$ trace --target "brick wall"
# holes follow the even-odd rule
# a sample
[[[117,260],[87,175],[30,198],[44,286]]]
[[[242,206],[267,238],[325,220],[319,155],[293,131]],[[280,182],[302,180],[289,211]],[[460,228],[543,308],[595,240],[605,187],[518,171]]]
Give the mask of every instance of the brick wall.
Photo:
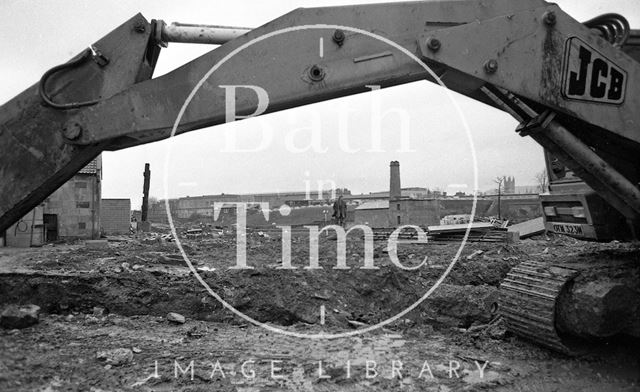
[[[438,199],[425,199],[421,200],[407,199],[401,199],[399,200],[390,200],[388,214],[390,227],[396,227],[402,225],[414,225],[422,227],[440,224],[440,212],[442,208]]]
[[[129,234],[131,207],[130,199],[102,199],[101,203],[100,218],[102,232],[108,235]]]
[[[368,226],[372,228],[383,228],[390,227],[389,223],[388,212],[388,208],[383,209],[365,209],[355,210],[355,224],[363,224]]]

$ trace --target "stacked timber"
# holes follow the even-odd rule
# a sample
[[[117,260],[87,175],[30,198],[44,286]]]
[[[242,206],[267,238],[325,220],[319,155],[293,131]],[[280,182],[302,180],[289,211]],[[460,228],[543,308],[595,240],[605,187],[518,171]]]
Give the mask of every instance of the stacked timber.
[[[466,241],[473,242],[508,242],[508,233],[506,228],[499,228],[490,223],[479,222],[471,224],[468,236]],[[467,223],[454,225],[430,226],[422,229],[427,233],[428,242],[459,242],[463,240],[469,227]],[[374,240],[379,241],[386,241],[396,228],[374,228]],[[407,229],[401,232],[398,236],[398,240],[417,240],[417,234],[415,230]]]

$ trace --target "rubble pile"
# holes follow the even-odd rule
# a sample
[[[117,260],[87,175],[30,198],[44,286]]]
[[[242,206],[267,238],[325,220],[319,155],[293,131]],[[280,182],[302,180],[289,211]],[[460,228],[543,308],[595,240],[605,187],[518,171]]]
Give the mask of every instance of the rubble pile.
[[[299,323],[320,325],[320,305],[332,311],[325,313],[325,324],[337,328],[354,328],[375,325],[416,302],[435,284],[452,262],[461,244],[402,245],[390,250],[386,241],[375,241],[373,256],[373,269],[363,269],[365,259],[363,236],[350,235],[344,244],[337,243],[335,236],[320,236],[317,268],[309,269],[311,255],[308,231],[294,227],[290,240],[292,265],[290,270],[282,269],[283,237],[279,230],[248,229],[246,233],[246,268],[238,268],[236,245],[239,235],[233,230],[204,225],[177,227],[179,247],[168,229],[108,239],[108,246],[90,247],[80,245],[60,246],[26,261],[31,273],[0,276],[6,283],[0,289],[6,301],[30,301],[41,306],[47,312],[93,312],[95,306],[124,315],[147,314],[164,316],[178,309],[182,317],[223,321],[237,320],[192,276],[188,263],[218,295],[236,309],[257,320],[286,326]],[[521,245],[498,243],[468,243],[444,281],[422,305],[408,315],[411,324],[429,324],[437,328],[466,328],[476,322],[485,323],[492,319],[497,288],[509,269],[533,253]],[[344,245],[346,268],[336,270],[339,248]],[[395,254],[406,270],[390,262],[390,252]],[[532,242],[533,248],[540,248],[540,244]],[[538,254],[545,256],[544,249],[539,249]]]
[[[542,235],[515,243],[493,242],[470,242],[460,251],[460,243],[401,244],[391,248],[386,240],[374,241],[368,270],[363,236],[349,235],[345,241],[324,233],[319,237],[316,267],[307,229],[292,227],[290,240],[276,229],[249,229],[242,238],[246,241],[246,268],[240,268],[236,245],[239,237],[235,230],[196,225],[175,228],[179,243],[167,229],[106,239],[107,246],[87,246],[83,243],[53,246],[15,255],[0,255],[1,335],[7,338],[1,341],[14,364],[25,358],[32,363],[61,354],[50,372],[77,375],[78,368],[106,384],[114,380],[107,373],[124,377],[132,388],[188,390],[195,385],[181,381],[177,389],[171,378],[148,379],[149,366],[173,364],[176,359],[185,367],[192,358],[210,361],[212,356],[229,355],[229,361],[241,361],[245,355],[252,357],[258,349],[266,356],[301,361],[300,369],[310,369],[304,355],[327,352],[316,342],[307,351],[291,354],[305,346],[296,341],[279,340],[277,345],[264,345],[276,335],[252,326],[219,303],[195,277],[194,272],[230,306],[255,320],[277,328],[300,333],[339,333],[373,327],[420,301],[416,308],[358,341],[347,344],[363,356],[371,355],[369,345],[395,335],[386,347],[377,348],[394,360],[402,346],[399,336],[411,340],[401,359],[419,361],[435,357],[448,366],[450,360],[468,365],[464,378],[444,379],[431,390],[480,390],[516,384],[527,390],[531,383],[519,380],[527,375],[553,373],[554,354],[509,335],[497,308],[500,282],[513,267],[527,260],[560,260],[578,257],[585,263],[591,259],[637,257],[634,246],[616,243],[586,245],[570,238]],[[56,390],[65,380],[48,379],[44,388],[41,379],[28,379],[31,388]],[[475,361],[489,361],[486,379],[469,378]],[[333,386],[349,381],[329,365],[325,371],[336,378],[321,381]],[[370,385],[370,390],[390,390],[398,386],[386,378]],[[404,377],[401,389],[426,390],[415,378]],[[287,269],[282,254],[289,243],[292,263]],[[0,371],[0,384],[15,390],[15,380],[3,380]],[[445,374],[444,365],[434,364],[433,373]],[[541,363],[535,368],[521,362],[532,358]],[[40,341],[33,352],[23,348],[32,341]],[[236,342],[225,351],[219,351],[224,342]],[[427,298],[422,297],[440,280],[440,284]],[[196,383],[211,383],[202,373]],[[344,264],[338,263],[340,249],[344,249]],[[342,350],[346,343],[332,340],[337,346]],[[74,355],[82,359],[80,363],[73,362]],[[356,376],[353,383],[367,379]],[[279,346],[283,352],[269,352]]]

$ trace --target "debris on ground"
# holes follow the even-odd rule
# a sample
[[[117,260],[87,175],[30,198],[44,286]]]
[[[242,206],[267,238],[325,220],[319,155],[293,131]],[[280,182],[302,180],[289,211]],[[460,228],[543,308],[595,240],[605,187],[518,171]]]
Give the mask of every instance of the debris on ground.
[[[539,217],[534,219],[519,223],[508,227],[508,232],[519,232],[519,239],[525,239],[537,235],[544,233],[546,230],[543,217]]]
[[[172,312],[171,312],[167,314],[167,320],[170,322],[178,324],[183,324],[186,322],[186,318],[182,315],[178,313]]]
[[[192,226],[178,227],[182,251],[167,239],[169,229],[110,240],[108,248],[88,249],[83,243],[63,244],[14,255],[0,248],[0,302],[4,305],[30,303],[42,308],[38,328],[0,330],[0,390],[71,390],[75,379],[92,380],[94,390],[128,390],[134,384],[141,390],[305,390],[497,390],[588,390],[621,390],[639,380],[628,375],[638,366],[633,344],[612,345],[594,360],[564,358],[509,334],[495,308],[500,284],[513,267],[528,260],[561,262],[578,255],[583,263],[604,258],[638,258],[640,250],[626,243],[588,244],[561,236],[535,236],[513,244],[492,240],[467,243],[457,259],[460,242],[444,241],[421,244],[398,244],[390,250],[385,239],[375,241],[373,256],[374,269],[365,269],[364,238],[350,234],[344,243],[331,236],[320,236],[317,268],[310,269],[309,233],[302,228],[291,229],[291,269],[282,269],[280,228],[247,229],[246,269],[236,269],[236,231],[204,225],[198,236],[185,236]],[[362,336],[328,340],[299,340],[250,325],[225,308],[196,280],[182,255],[183,250],[205,283],[227,303],[257,321],[293,334],[351,333],[378,325],[419,301],[449,269],[448,274],[429,296],[402,317]],[[256,380],[231,379],[229,370],[242,374],[238,366],[246,359],[255,358]],[[269,361],[280,359],[289,376],[282,382],[270,378]],[[370,381],[362,371],[367,359],[377,361],[381,376]],[[185,370],[193,359],[195,371],[193,382],[187,373],[179,381],[174,378],[175,361]],[[409,370],[400,377],[390,377],[389,365],[400,359]],[[434,378],[430,383],[418,377],[423,362],[429,359]],[[599,363],[625,363],[622,369],[608,369],[606,377],[597,377]],[[43,369],[41,374],[58,375],[60,379],[23,376],[25,367]],[[210,379],[211,367],[219,359],[228,378]],[[337,269],[337,249],[344,244],[346,269]],[[385,250],[392,252],[403,266],[412,267],[425,263],[414,271],[396,267]],[[459,377],[447,377],[450,361],[460,362]],[[318,361],[323,361],[323,370],[332,379],[317,379]],[[473,359],[488,362],[481,379]],[[352,359],[352,377],[347,379],[343,362]],[[156,360],[160,377],[153,378]]]
[[[108,350],[100,351],[96,353],[96,358],[99,360],[104,362],[108,365],[119,366],[130,363],[133,359],[133,351],[128,348],[117,348]]]
[[[162,264],[177,265],[184,265],[185,261],[182,255],[176,254],[160,254],[157,259],[157,263],[158,262]]]
[[[86,241],[85,242],[85,247],[88,249],[94,250],[105,249],[109,247],[109,243],[108,240],[88,240]]]
[[[467,256],[467,260],[471,260],[475,257],[484,253],[482,250],[477,250],[471,254]]]
[[[32,304],[19,306],[13,304],[6,307],[0,316],[0,327],[7,329],[23,329],[38,323],[39,319],[40,307]]]

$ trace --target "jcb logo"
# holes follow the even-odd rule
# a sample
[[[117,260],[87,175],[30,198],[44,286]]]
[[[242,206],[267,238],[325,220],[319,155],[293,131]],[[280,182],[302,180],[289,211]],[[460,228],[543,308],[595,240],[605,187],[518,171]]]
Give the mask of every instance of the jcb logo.
[[[565,49],[563,80],[563,94],[566,98],[580,100],[614,104],[621,104],[625,99],[627,73],[604,56],[576,36],[567,41]]]

